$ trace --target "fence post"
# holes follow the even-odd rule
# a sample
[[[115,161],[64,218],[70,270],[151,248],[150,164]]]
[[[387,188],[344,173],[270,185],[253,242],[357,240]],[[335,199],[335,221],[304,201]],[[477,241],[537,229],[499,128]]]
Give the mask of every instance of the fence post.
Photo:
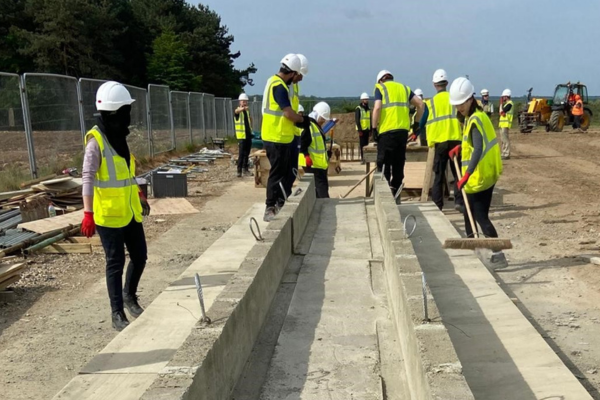
[[[192,126],[191,115],[191,103],[190,105],[191,100],[191,96],[190,92],[188,92],[187,105],[187,113],[188,125],[190,137],[190,143],[192,144],[194,143],[193,136]]]
[[[226,107],[227,100],[228,99],[224,98],[222,104],[223,102],[223,115],[224,121],[223,125],[224,131],[224,137],[227,137],[227,125],[228,127],[227,120],[227,105]]]
[[[173,103],[172,100],[171,90],[169,89],[168,95],[169,107],[170,119],[170,123],[172,142],[172,150],[176,150],[176,141],[174,123]]]
[[[37,167],[34,148],[32,129],[30,114],[29,105],[26,88],[26,74],[25,74],[19,78],[19,84],[21,100],[24,122],[28,152],[30,168],[31,175],[34,179],[38,177]]]
[[[216,138],[217,134],[217,131],[216,126],[217,128],[216,119],[216,99],[217,98],[213,97],[212,106],[213,121],[214,127],[214,135]]]
[[[83,107],[83,99],[81,89],[81,77],[76,83],[78,102],[80,125],[81,132],[82,136],[82,144],[85,149],[85,136],[86,132],[85,123],[85,119]]]
[[[149,85],[146,91],[146,102],[147,124],[147,129],[149,152],[149,157],[152,158],[154,157],[154,150],[152,130],[151,114],[150,95]]]
[[[202,119],[201,117],[202,123],[202,129],[203,141],[206,142],[206,130],[205,103],[205,94],[203,93],[201,93],[201,101]]]

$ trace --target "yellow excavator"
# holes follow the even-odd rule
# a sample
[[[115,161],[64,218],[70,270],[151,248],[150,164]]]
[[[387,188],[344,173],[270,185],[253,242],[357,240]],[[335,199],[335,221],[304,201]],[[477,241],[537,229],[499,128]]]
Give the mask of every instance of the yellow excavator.
[[[574,119],[572,114],[573,98],[574,95],[580,95],[584,105],[584,114],[581,121],[581,129],[585,131],[589,128],[593,114],[589,107],[585,107],[588,103],[588,96],[587,87],[579,82],[575,84],[568,83],[557,85],[552,99],[538,98],[533,98],[531,94],[533,88],[528,89],[527,104],[527,108],[518,115],[520,131],[523,133],[529,133],[537,126],[545,126],[547,132],[562,132],[565,125],[573,125]]]

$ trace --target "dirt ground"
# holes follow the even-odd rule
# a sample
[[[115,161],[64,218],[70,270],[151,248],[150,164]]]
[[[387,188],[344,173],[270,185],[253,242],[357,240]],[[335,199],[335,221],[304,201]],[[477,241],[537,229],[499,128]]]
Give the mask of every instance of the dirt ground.
[[[492,218],[501,236],[511,238],[515,249],[507,251],[510,267],[496,271],[498,281],[509,295],[595,399],[600,399],[600,307],[600,266],[580,262],[576,257],[581,254],[600,253],[600,156],[600,132],[596,131],[580,134],[535,132],[526,135],[515,132],[511,134],[512,146],[511,159],[504,162],[504,172],[497,187],[501,196],[495,196]],[[454,213],[453,220],[463,219]]]
[[[515,248],[507,252],[510,267],[496,272],[498,282],[595,398],[600,400],[600,308],[600,275],[596,266],[577,261],[579,254],[600,253],[600,210],[598,206],[600,189],[600,131],[578,134],[536,132],[526,135],[515,132],[511,135],[513,152],[511,159],[506,161],[492,212],[492,218],[502,236],[511,238]],[[96,255],[42,256],[33,258],[26,276],[16,287],[19,299],[16,303],[0,305],[0,383],[4,397],[16,399],[49,399],[74,376],[78,370],[116,335],[110,324],[109,308],[103,276],[103,257]],[[255,189],[252,178],[234,178],[235,169],[227,162],[223,162],[190,190],[190,201],[202,212],[192,217],[150,217],[145,225],[149,238],[150,259],[142,283],[141,302],[146,305],[225,231],[251,204],[264,201],[264,189]],[[335,197],[347,191],[364,173],[364,167],[356,163],[342,163],[342,175],[331,178],[331,196]],[[460,217],[452,211],[447,214],[460,227]],[[184,234],[202,225],[199,236]],[[362,184],[351,196],[365,195]]]

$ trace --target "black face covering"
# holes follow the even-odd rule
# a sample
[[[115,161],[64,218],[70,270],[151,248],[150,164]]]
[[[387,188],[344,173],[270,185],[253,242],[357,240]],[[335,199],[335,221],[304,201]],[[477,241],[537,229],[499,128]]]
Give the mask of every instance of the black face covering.
[[[131,105],[120,107],[116,112],[101,111],[101,115],[98,119],[98,126],[106,136],[111,146],[116,152],[120,156],[124,158],[129,166],[130,160],[130,153],[126,138],[130,134],[129,127],[131,120]]]

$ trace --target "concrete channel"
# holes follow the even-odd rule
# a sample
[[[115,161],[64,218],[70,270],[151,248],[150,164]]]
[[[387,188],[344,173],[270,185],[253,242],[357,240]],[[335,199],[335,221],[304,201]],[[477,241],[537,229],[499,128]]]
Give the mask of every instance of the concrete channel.
[[[430,203],[409,203],[397,207],[385,183],[377,176],[374,198],[315,200],[313,177],[306,175],[300,183],[301,194],[291,197],[274,222],[259,224],[263,240],[256,241],[248,228],[251,217],[261,220],[263,205],[255,205],[148,307],[145,313],[121,333],[71,381],[54,399],[116,399],[131,400],[202,399],[211,400],[424,399],[592,399],[496,283],[493,276],[473,252],[441,249],[444,239],[460,235],[441,212]],[[192,277],[197,271],[202,277],[211,325],[198,321],[200,312]],[[408,215],[415,216],[416,230],[409,238],[403,227]]]

